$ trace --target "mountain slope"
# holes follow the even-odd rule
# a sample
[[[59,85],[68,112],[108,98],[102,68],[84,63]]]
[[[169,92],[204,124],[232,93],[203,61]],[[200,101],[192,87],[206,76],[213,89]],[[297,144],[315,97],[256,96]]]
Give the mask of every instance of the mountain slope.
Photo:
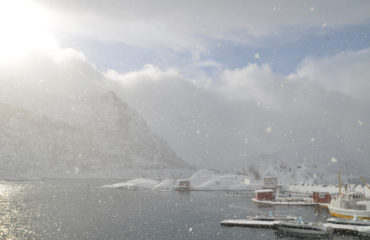
[[[73,118],[66,117],[66,121],[55,120],[42,114],[38,114],[5,104],[0,103],[0,177],[18,176],[62,176],[72,174],[94,174],[105,173],[107,178],[111,172],[123,172],[129,169],[152,169],[189,168],[189,166],[174,153],[163,140],[149,130],[144,120],[111,92],[97,99],[95,104],[81,104],[81,109],[85,109],[85,113],[74,110],[76,116],[68,115]]]

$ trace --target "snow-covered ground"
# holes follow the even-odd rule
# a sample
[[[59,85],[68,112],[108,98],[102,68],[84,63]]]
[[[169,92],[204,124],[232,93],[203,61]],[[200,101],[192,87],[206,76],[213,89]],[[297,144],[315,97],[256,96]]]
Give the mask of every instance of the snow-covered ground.
[[[207,191],[233,191],[254,190],[262,188],[262,182],[256,182],[243,175],[230,174],[224,175],[217,173],[211,170],[201,169],[188,178],[192,190]],[[174,190],[176,186],[174,178],[167,178],[163,180],[154,180],[146,178],[138,178],[129,181],[102,186],[108,188],[141,189],[158,190]],[[328,192],[332,194],[338,193],[338,186],[332,185],[318,185],[306,183],[304,184],[289,184],[283,185],[283,190],[298,193],[305,193],[310,194],[315,191],[322,192]],[[367,187],[360,185],[351,185],[350,190],[362,192],[368,197],[370,197],[370,191]],[[344,187],[342,189],[344,192]]]
[[[320,192],[328,192],[332,194],[338,193],[339,189],[338,186],[330,185],[319,185],[305,184],[297,185],[299,184],[295,185],[290,185],[286,187],[287,191],[303,193],[311,193],[315,191]],[[370,197],[370,191],[366,186],[358,185],[354,185],[349,188],[349,190],[353,190],[355,191],[364,193],[367,197]],[[344,187],[342,187],[342,191],[344,191]]]
[[[194,190],[253,190],[257,189],[261,187],[261,184],[251,184],[249,179],[244,176],[238,175],[226,175],[222,176],[215,176],[212,178],[198,185],[193,187]]]
[[[189,179],[191,187],[194,190],[212,191],[233,190],[253,190],[261,188],[261,183],[251,183],[251,180],[245,176],[239,175],[221,175],[211,170],[201,169],[192,175]],[[102,186],[108,188],[140,189],[165,190],[172,190],[176,187],[174,179],[166,179],[159,182],[159,181],[143,178],[138,178],[140,179],[135,179],[125,182]]]
[[[175,186],[175,180],[173,179],[166,179],[157,184],[152,187],[153,190],[173,190]]]
[[[134,179],[126,182],[113,184],[111,185],[107,185],[101,186],[104,188],[113,188],[132,189],[150,189],[152,188],[159,183],[159,182],[155,180],[142,178],[137,178],[139,179]]]

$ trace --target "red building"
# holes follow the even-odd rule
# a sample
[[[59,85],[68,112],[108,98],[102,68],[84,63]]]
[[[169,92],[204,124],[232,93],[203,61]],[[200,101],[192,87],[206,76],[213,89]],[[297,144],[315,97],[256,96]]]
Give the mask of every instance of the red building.
[[[272,189],[264,189],[262,190],[256,190],[255,193],[255,197],[256,199],[261,201],[268,200],[274,200],[275,196],[275,191]]]
[[[313,192],[313,199],[315,203],[330,203],[331,199],[331,195],[327,192]]]
[[[176,186],[176,190],[182,191],[186,191],[190,190],[190,180],[186,179],[179,179],[178,181],[177,179]]]

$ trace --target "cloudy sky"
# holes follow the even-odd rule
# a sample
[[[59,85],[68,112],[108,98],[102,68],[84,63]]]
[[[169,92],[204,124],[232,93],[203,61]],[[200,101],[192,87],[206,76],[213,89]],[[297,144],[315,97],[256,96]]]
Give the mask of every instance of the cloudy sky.
[[[11,86],[10,79],[23,79],[22,86],[29,86],[33,89],[39,88],[40,82],[53,82],[53,76],[57,76],[66,92],[58,89],[58,94],[70,95],[74,91],[111,88],[143,116],[154,131],[166,139],[176,152],[187,161],[197,166],[227,169],[237,169],[266,156],[275,156],[279,160],[304,162],[313,160],[330,164],[332,157],[341,161],[359,160],[365,162],[370,153],[370,1],[234,1],[112,0],[102,1],[62,0],[58,1],[36,0],[0,0],[0,63],[3,68],[0,72],[3,84],[2,101],[7,101],[16,95],[3,86]],[[48,85],[48,94],[55,96],[53,84]]]

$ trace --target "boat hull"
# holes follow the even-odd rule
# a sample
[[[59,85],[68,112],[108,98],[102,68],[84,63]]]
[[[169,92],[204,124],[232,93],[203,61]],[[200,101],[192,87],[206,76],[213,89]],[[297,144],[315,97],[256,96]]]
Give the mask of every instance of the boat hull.
[[[331,215],[335,217],[342,218],[352,219],[355,215],[358,219],[363,219],[370,220],[370,211],[363,211],[351,209],[347,209],[337,208],[329,205],[328,208]]]
[[[357,220],[341,218],[331,218],[327,219],[328,224],[329,223],[341,225],[359,226],[365,226],[370,227],[370,221],[366,220],[361,220],[357,219]]]

